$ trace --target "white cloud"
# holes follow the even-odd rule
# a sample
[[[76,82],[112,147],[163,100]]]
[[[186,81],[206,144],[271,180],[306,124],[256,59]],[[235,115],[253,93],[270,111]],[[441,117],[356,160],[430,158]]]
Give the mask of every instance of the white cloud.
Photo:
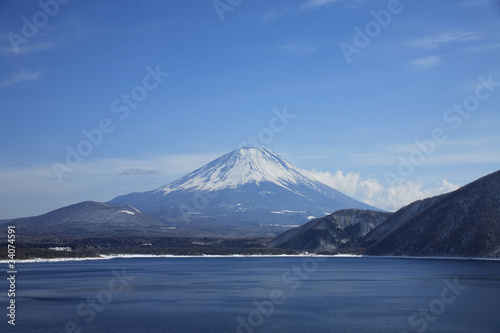
[[[413,182],[404,182],[391,187],[386,188],[379,196],[373,198],[369,198],[366,202],[372,205],[393,211],[409,204],[415,201],[453,191],[459,188],[459,186],[451,183],[445,179],[435,185],[435,187],[429,188],[424,188],[422,184]]]
[[[0,88],[2,88],[18,84],[24,82],[32,82],[36,81],[41,77],[42,73],[39,71],[32,71],[32,72],[25,70],[21,70],[16,72],[12,74],[12,76],[4,81],[0,86]]]
[[[452,42],[461,42],[475,40],[482,38],[482,34],[478,31],[450,30],[431,36],[429,36],[413,40],[408,43],[412,48],[424,48],[431,49],[439,47],[440,45]]]
[[[397,184],[396,186],[384,187],[376,180],[370,178],[366,179],[362,179],[360,173],[337,171],[335,173],[325,172],[320,172],[315,171],[305,171],[309,176],[330,186],[345,194],[353,197],[360,201],[376,207],[391,211],[395,211],[408,204],[417,200],[449,192],[456,190],[459,186],[448,182],[446,179],[438,183],[433,187],[429,188],[425,188],[422,184],[409,181]]]
[[[341,171],[337,171],[333,174],[329,172],[324,172],[313,170],[314,171],[309,171],[303,170],[308,176],[324,183],[350,196],[358,194],[359,187],[358,185],[360,177],[360,174],[349,172],[345,174]]]
[[[441,57],[439,56],[427,56],[429,57],[420,58],[413,61],[410,64],[414,70],[422,70],[437,66],[438,65],[442,63]]]

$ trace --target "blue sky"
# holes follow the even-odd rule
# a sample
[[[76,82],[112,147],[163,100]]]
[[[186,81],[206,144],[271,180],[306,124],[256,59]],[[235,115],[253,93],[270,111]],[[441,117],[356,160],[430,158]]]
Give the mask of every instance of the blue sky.
[[[65,0],[19,1],[0,1],[0,219],[39,214],[83,200],[107,201],[118,195],[157,188],[238,147],[250,137],[332,186],[368,203],[393,210],[416,199],[448,191],[500,169],[500,1],[479,0],[405,1],[279,0],[274,1],[200,0],[93,1]],[[80,155],[67,160],[68,150]]]

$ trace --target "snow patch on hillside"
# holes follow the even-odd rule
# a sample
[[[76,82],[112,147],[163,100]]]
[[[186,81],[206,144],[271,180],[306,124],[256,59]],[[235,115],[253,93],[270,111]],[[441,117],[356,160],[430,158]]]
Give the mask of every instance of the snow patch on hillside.
[[[134,214],[136,213],[125,210],[121,210],[117,212],[122,213],[124,213],[132,215],[136,215]]]

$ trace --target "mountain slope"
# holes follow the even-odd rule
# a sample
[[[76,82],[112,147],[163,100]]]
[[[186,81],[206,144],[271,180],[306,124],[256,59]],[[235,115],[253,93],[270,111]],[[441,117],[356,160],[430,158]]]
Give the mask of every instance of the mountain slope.
[[[441,256],[490,257],[500,257],[500,171],[497,171],[448,194],[428,199],[424,207],[407,217],[399,211],[384,224],[389,222],[398,226],[392,229],[374,244],[366,250],[368,254],[377,255]],[[374,234],[369,234],[363,241],[374,241]],[[378,232],[376,228],[372,233]]]
[[[269,246],[275,247],[305,250],[318,252],[325,251],[334,251],[345,246],[352,244],[364,236],[371,230],[382,223],[392,213],[353,209],[335,211],[334,213],[325,217],[313,220],[299,227],[290,230],[282,234],[269,243]]]
[[[381,224],[369,232],[366,236],[359,240],[358,244],[355,246],[363,247],[367,247],[389,234],[423,211],[441,200],[450,193],[446,193],[438,196],[422,199],[409,204],[392,214]]]
[[[41,236],[45,235],[50,236],[58,235],[71,236],[86,236],[120,234],[126,234],[130,232],[135,232],[143,233],[149,231],[157,231],[167,229],[164,223],[128,205],[120,204],[108,204],[90,201],[86,201],[58,209],[36,217],[22,218],[10,221],[8,225],[15,225],[18,229],[20,234],[28,236]]]
[[[302,224],[315,217],[323,216],[335,210],[350,208],[367,209],[377,209],[353,199],[322,183],[309,178],[301,171],[268,149],[244,147],[228,153],[172,183],[154,190],[142,193],[133,193],[115,198],[109,202],[129,204],[159,219],[173,223],[199,225],[216,222],[245,226],[274,224],[279,225]]]

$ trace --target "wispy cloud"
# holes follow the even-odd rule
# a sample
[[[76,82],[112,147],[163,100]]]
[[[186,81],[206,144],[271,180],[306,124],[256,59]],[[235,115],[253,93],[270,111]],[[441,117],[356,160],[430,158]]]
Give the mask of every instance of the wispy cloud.
[[[466,1],[462,1],[460,4],[464,6],[485,6],[489,5],[498,4],[500,3],[498,0],[464,0]]]
[[[10,54],[16,54],[21,55],[28,54],[36,52],[44,51],[48,51],[53,49],[57,47],[57,43],[51,42],[36,43],[32,41],[26,44],[15,47],[10,46],[8,47],[4,47],[2,50],[3,54],[9,55]]]
[[[0,164],[0,188],[10,190],[0,192],[0,219],[42,214],[53,209],[86,200],[107,201],[120,194],[141,191],[148,191],[170,182],[200,167],[221,155],[221,152],[210,154],[174,154],[144,157],[136,159],[99,159],[83,163],[61,183],[55,175],[50,165],[14,165],[8,166]],[[142,173],[146,173],[148,177],[138,177]],[[121,176],[121,174],[129,174],[129,177]]]
[[[327,5],[329,5],[336,2],[343,1],[341,0],[307,0],[302,6],[302,8],[315,8]]]
[[[434,166],[451,165],[455,166],[460,165],[489,164],[500,163],[500,136],[487,136],[485,137],[478,137],[473,139],[461,140],[450,140],[443,143],[439,144],[439,151],[426,157],[425,164]],[[388,145],[375,152],[351,154],[349,160],[350,164],[361,166],[383,166],[394,167],[397,163],[398,156],[407,157],[411,152],[419,149],[415,143],[410,143],[406,144],[394,144]]]
[[[267,24],[280,19],[289,15],[299,15],[306,11],[328,6],[338,2],[344,2],[345,6],[349,8],[356,7],[367,0],[351,0],[347,1],[343,0],[304,0],[302,5],[298,7],[294,8],[288,8],[281,10],[275,10],[267,12],[262,18],[262,23]]]
[[[424,70],[429,68],[434,67],[442,63],[442,61],[441,56],[427,56],[429,57],[420,58],[412,61],[410,64],[414,70]]]
[[[290,11],[287,7],[286,9],[280,10],[275,10],[267,12],[262,18],[262,20],[263,24],[268,24],[279,19],[284,17],[290,13]]]
[[[125,176],[141,176],[154,175],[159,174],[159,171],[155,170],[151,170],[138,168],[128,168],[130,169],[126,169],[121,172],[120,175]]]
[[[428,161],[428,165],[460,165],[483,164],[500,164],[500,156],[498,150],[485,150],[475,153],[471,152],[462,154],[456,153],[445,154],[438,156],[431,156]]]
[[[0,88],[4,88],[10,86],[18,84],[25,82],[34,82],[38,80],[42,75],[43,74],[39,71],[35,71],[22,70],[15,72],[12,76],[8,78],[0,84]]]
[[[455,42],[462,42],[476,40],[482,38],[482,34],[478,31],[451,30],[444,32],[438,34],[417,39],[408,42],[408,45],[413,48],[418,48],[431,49],[436,48],[444,44]]]
[[[481,52],[493,50],[496,50],[500,48],[500,43],[491,43],[487,44],[469,47],[465,50],[467,51],[472,52]]]
[[[36,36],[30,39],[24,39],[25,43],[20,42],[15,45],[11,45],[8,42],[1,50],[2,54],[7,56],[18,55],[32,54],[32,53],[49,51],[63,47],[76,39],[90,37],[90,36],[104,32],[106,30],[88,28],[92,25],[88,21],[81,19],[78,17],[73,15],[71,16],[64,16],[58,22],[54,22],[41,28]],[[7,39],[7,34],[0,34],[0,37]]]
[[[62,18],[60,24],[55,27],[56,31],[53,32],[53,34],[58,34],[60,39],[68,40],[78,38],[90,37],[96,34],[100,34],[106,31],[106,29],[100,28],[92,28],[93,25],[87,20],[77,16],[73,15],[67,15]]]
[[[103,175],[110,176],[114,175],[127,176],[145,176],[143,175],[153,176],[157,175],[162,178],[178,177],[184,174],[200,167],[221,155],[214,154],[173,154],[171,155],[165,155],[151,156],[147,158],[135,159],[107,159],[92,161],[80,166],[79,170],[82,174],[93,175]]]
[[[314,52],[318,49],[315,45],[308,43],[286,43],[288,44],[283,44],[278,46],[279,50],[284,52],[288,55],[295,56],[301,56],[310,54]]]

